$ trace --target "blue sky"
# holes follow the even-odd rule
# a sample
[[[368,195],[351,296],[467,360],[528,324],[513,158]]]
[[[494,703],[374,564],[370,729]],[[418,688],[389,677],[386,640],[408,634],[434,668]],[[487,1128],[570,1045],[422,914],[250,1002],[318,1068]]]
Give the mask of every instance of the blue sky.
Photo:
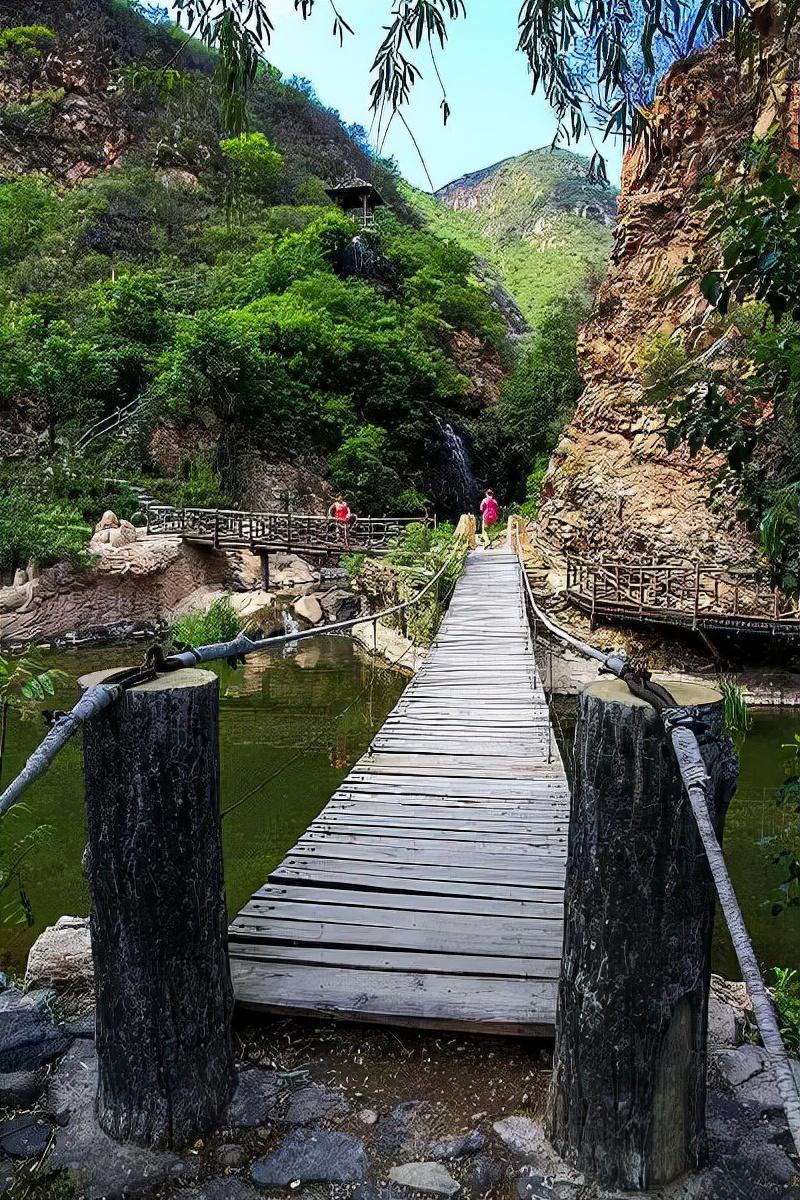
[[[541,96],[532,97],[524,57],[516,51],[518,0],[467,0],[468,18],[450,26],[450,39],[439,61],[453,113],[444,128],[439,109],[441,95],[426,51],[415,56],[424,78],[416,84],[415,98],[407,117],[436,188],[467,172],[551,142],[556,127],[552,112]],[[390,10],[390,0],[339,0],[339,9],[356,31],[341,50],[331,35],[331,12],[324,0],[318,0],[312,18],[305,22],[294,10],[293,0],[272,0],[270,7],[276,29],[267,57],[287,76],[298,75],[310,78],[323,102],[339,110],[344,120],[370,126],[369,100],[370,66]],[[406,129],[396,119],[385,143],[384,152],[395,156],[407,180],[428,191],[426,174]],[[616,182],[622,154],[617,143],[604,145],[610,178]],[[589,145],[578,145],[580,151],[591,153]]]

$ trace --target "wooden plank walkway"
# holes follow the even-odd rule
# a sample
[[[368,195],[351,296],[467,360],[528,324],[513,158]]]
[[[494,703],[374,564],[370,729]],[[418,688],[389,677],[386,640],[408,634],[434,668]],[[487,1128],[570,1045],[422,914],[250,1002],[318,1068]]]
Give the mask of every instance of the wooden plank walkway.
[[[570,797],[532,650],[519,565],[512,553],[472,551],[433,648],[370,747],[317,819],[230,926],[231,967],[237,1002],[252,1009],[422,1027],[533,1035],[552,1033],[562,940],[562,910]]]

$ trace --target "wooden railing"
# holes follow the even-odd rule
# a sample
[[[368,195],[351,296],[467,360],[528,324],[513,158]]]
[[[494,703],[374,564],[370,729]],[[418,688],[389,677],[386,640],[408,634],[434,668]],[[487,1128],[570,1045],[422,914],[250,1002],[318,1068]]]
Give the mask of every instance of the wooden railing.
[[[754,570],[725,567],[717,564],[687,563],[663,564],[598,561],[567,555],[566,595],[568,599],[595,618],[626,618],[649,623],[747,631],[779,632],[800,635],[800,606],[795,598],[768,583]]]
[[[292,513],[248,512],[233,510],[193,508],[176,509],[165,506],[149,506],[147,532],[152,535],[163,534],[177,535],[188,541],[228,548],[248,548],[254,551],[313,551],[321,553],[341,553],[349,550],[385,553],[410,524],[434,525],[435,517],[376,517],[358,518],[355,523],[346,528],[343,522],[324,516]]]

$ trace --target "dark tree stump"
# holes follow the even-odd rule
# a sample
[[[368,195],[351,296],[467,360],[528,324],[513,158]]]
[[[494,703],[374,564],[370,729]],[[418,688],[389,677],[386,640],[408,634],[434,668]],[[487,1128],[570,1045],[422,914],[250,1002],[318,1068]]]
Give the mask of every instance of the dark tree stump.
[[[548,1133],[556,1150],[594,1181],[633,1191],[664,1183],[702,1164],[706,1155],[705,1106],[707,1015],[715,894],[709,869],[670,743],[653,708],[632,696],[620,680],[604,680],[590,686],[581,697],[575,741],[575,769],[565,900],[565,942],[557,1010],[556,1051],[548,1115]],[[701,704],[711,730],[699,738],[710,779],[714,821],[720,835],[737,776],[736,755],[724,730],[721,696],[712,688],[667,684],[679,704]]]
[[[112,1137],[152,1147],[181,1147],[217,1126],[235,1087],[230,1027],[234,1002],[229,971],[219,806],[218,681],[212,672],[186,669],[132,689],[87,725],[84,738],[88,833],[87,867],[92,897],[91,932],[95,974],[99,1076],[97,1107],[100,1126]],[[106,672],[81,680],[86,685],[100,681]]]

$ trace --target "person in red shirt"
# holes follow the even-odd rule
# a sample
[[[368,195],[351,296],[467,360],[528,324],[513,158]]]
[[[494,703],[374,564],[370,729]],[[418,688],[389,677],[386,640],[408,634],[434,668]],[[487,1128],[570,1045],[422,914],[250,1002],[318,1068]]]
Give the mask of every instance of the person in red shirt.
[[[336,497],[328,510],[328,516],[337,522],[336,528],[338,536],[340,530],[343,535],[345,546],[349,548],[349,530],[354,521],[354,515],[351,510],[347,501],[340,497]]]
[[[490,530],[497,522],[499,514],[499,506],[492,490],[488,489],[485,496],[480,505],[480,511],[482,519],[482,525],[481,538],[487,550],[490,544]]]

